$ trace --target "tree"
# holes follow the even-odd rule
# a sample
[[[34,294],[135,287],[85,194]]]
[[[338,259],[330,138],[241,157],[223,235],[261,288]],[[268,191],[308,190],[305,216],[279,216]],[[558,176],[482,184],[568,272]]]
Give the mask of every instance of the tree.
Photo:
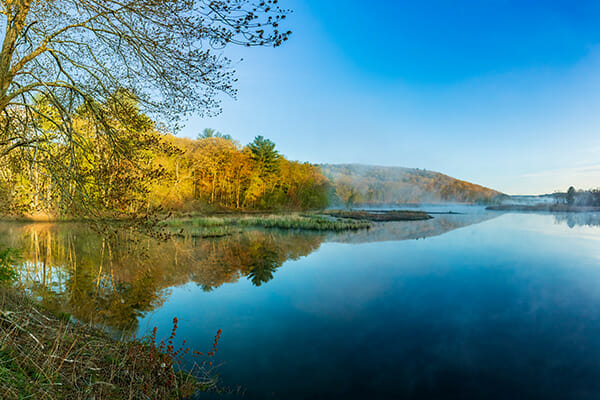
[[[568,205],[573,205],[574,201],[575,193],[576,191],[574,187],[572,186],[570,187],[569,187],[567,192],[566,199]]]
[[[250,156],[254,161],[255,176],[253,177],[248,195],[245,201],[250,201],[254,202],[257,198],[260,198],[259,207],[268,209],[272,208],[275,204],[280,202],[282,193],[278,190],[280,165],[282,158],[278,151],[275,148],[275,143],[259,135],[255,137],[254,141],[247,145],[247,148],[250,152]]]
[[[202,132],[198,134],[198,140],[214,138],[221,138],[227,140],[233,140],[230,134],[223,134],[211,128],[205,128]]]
[[[124,158],[133,142],[115,127],[131,126],[127,113],[116,112],[127,108],[132,101],[139,106],[139,112],[175,127],[180,117],[191,112],[209,114],[219,112],[218,93],[235,95],[233,72],[228,59],[222,56],[220,49],[231,44],[250,46],[278,46],[287,39],[290,32],[280,32],[278,27],[286,13],[277,6],[277,0],[251,2],[242,0],[0,0],[0,19],[4,28],[0,53],[0,162],[17,151],[20,157],[35,169],[43,159],[51,180],[64,191],[74,188],[81,193],[80,199],[89,198],[85,185],[78,184],[85,167],[75,150],[90,148],[90,136],[74,125],[74,116],[79,113],[87,116],[87,129],[93,128],[94,142],[114,157]],[[116,107],[106,107],[112,101],[118,103]]]
[[[196,152],[195,167],[198,180],[194,185],[199,186],[203,183],[208,187],[202,192],[207,192],[209,204],[214,204],[217,199],[222,200],[226,195],[226,190],[227,176],[231,169],[230,167],[232,160],[238,151],[236,144],[232,141],[221,138],[212,138],[199,141],[198,147]]]
[[[275,143],[269,140],[260,135],[255,137],[254,141],[247,145],[251,152],[252,157],[256,162],[260,171],[261,175],[265,175],[273,173],[278,170],[278,163],[281,155],[275,149]]]

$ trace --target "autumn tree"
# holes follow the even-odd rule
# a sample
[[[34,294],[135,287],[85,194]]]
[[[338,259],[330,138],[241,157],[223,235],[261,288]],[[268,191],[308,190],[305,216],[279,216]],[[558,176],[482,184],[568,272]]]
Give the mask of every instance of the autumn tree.
[[[234,77],[229,60],[222,55],[221,49],[232,44],[248,46],[279,46],[290,33],[279,31],[279,24],[286,14],[277,5],[277,0],[256,1],[228,0],[0,0],[0,20],[4,29],[0,54],[0,162],[26,162],[33,171],[44,161],[46,167],[44,172],[62,192],[78,192],[78,197],[69,196],[73,201],[84,202],[91,197],[82,175],[87,172],[86,159],[78,156],[78,150],[99,146],[114,158],[125,158],[130,148],[139,144],[116,127],[129,126],[129,114],[115,111],[126,109],[130,102],[136,103],[140,113],[175,127],[181,117],[192,112],[211,114],[219,111],[218,93],[235,95]],[[89,134],[76,126],[75,117],[78,113],[87,116],[86,129],[93,129],[93,143]],[[125,103],[118,107],[106,107],[112,101]],[[114,94],[120,91],[122,95],[115,99]],[[95,205],[87,211],[97,210]]]
[[[176,150],[169,154],[159,154],[154,158],[153,163],[164,168],[163,177],[152,184],[149,197],[151,203],[172,211],[188,211],[204,209],[316,209],[327,206],[330,182],[316,165],[288,160],[276,151],[274,143],[264,137],[259,142],[267,145],[275,155],[276,165],[269,167],[252,151],[250,146],[241,147],[236,140],[213,136],[195,140],[167,135],[162,139]]]
[[[197,151],[197,156],[195,161],[196,187],[202,185],[206,187],[203,191],[209,193],[208,202],[213,205],[217,199],[227,204],[231,197],[231,174],[232,172],[231,165],[236,154],[239,150],[233,141],[216,137],[198,140]]]

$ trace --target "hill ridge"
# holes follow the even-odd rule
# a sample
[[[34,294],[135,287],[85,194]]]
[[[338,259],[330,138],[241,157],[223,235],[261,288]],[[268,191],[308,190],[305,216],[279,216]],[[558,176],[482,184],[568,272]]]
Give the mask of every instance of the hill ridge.
[[[341,164],[318,164],[322,171],[333,183],[332,203],[351,205],[357,204],[370,205],[417,203],[429,202],[433,203],[452,202],[482,204],[491,204],[497,202],[506,195],[493,189],[463,180],[435,171],[424,169],[395,166],[383,166],[354,163],[345,163]]]

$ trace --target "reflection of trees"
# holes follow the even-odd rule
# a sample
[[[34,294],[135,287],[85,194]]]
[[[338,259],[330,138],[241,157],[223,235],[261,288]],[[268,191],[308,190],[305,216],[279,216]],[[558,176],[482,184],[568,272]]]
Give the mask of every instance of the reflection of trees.
[[[357,231],[337,233],[331,235],[328,239],[328,241],[347,243],[361,243],[387,241],[394,241],[418,239],[423,239],[429,237],[438,236],[456,229],[475,224],[480,223],[498,216],[498,214],[490,213],[478,213],[476,214],[445,215],[443,214],[435,215],[433,219],[418,221],[405,221],[389,222],[377,224],[367,231]]]
[[[135,331],[139,316],[160,306],[167,296],[169,288],[193,282],[207,291],[245,277],[258,287],[271,280],[286,260],[294,260],[307,255],[316,250],[324,240],[353,242],[412,239],[436,235],[490,218],[490,214],[437,216],[431,220],[378,224],[368,232],[343,233],[329,236],[321,233],[304,233],[284,231],[250,231],[226,237],[209,239],[187,238],[158,242],[152,239],[128,237],[126,233],[114,240],[103,238],[78,224],[0,224],[0,237],[5,245],[21,249],[22,260],[18,268],[21,282],[50,309],[67,312],[84,322],[106,326],[124,332]]]
[[[312,233],[296,233],[273,231],[268,232],[260,231],[251,231],[237,235],[209,240],[205,239],[188,239],[175,243],[183,246],[185,253],[179,255],[190,258],[196,266],[190,276],[190,280],[195,282],[205,290],[209,291],[227,282],[235,282],[242,276],[248,277],[256,287],[272,279],[274,273],[285,261],[290,259],[294,260],[307,255],[319,247],[324,240],[323,235]]]
[[[273,274],[282,264],[280,257],[275,247],[264,243],[258,243],[250,248],[248,256],[248,277],[256,287],[273,279]]]
[[[254,285],[259,286],[272,279],[275,272],[285,261],[307,255],[319,247],[323,240],[323,235],[293,233],[252,231],[229,237],[210,239],[175,239],[160,243],[151,239],[128,238],[126,234],[115,240],[103,238],[82,226],[71,224],[27,224],[0,224],[0,233],[7,245],[22,249],[22,259],[18,268],[21,282],[48,308],[69,313],[79,320],[112,328],[119,331],[130,332],[136,330],[138,317],[162,304],[170,287],[195,282],[204,289],[209,291],[225,283],[237,281],[241,277],[248,277]]]
[[[554,214],[555,221],[558,223],[565,223],[571,228],[578,226],[600,226],[600,213],[592,212],[582,212],[580,213],[570,213]]]

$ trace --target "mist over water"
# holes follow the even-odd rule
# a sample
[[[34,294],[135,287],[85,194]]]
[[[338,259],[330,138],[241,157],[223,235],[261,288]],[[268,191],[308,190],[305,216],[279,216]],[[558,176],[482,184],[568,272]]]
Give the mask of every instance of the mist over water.
[[[480,207],[437,206],[423,205],[422,209],[459,212],[464,214],[434,214],[434,220],[380,223],[370,230],[332,234],[255,230],[224,238],[175,240],[159,245],[150,241],[110,244],[82,227],[45,224],[0,224],[4,244],[23,248],[20,270],[21,283],[49,307],[69,312],[76,319],[106,327],[113,332],[142,335],[159,326],[159,336],[168,336],[173,316],[179,319],[178,341],[185,339],[194,350],[207,351],[218,328],[224,330],[215,361],[224,385],[240,386],[245,395],[232,398],[266,399],[345,398],[458,398],[462,399],[549,398],[596,398],[600,393],[600,291],[599,253],[600,227],[597,213],[564,214],[506,213],[489,212]],[[137,258],[134,245],[146,252]]]

